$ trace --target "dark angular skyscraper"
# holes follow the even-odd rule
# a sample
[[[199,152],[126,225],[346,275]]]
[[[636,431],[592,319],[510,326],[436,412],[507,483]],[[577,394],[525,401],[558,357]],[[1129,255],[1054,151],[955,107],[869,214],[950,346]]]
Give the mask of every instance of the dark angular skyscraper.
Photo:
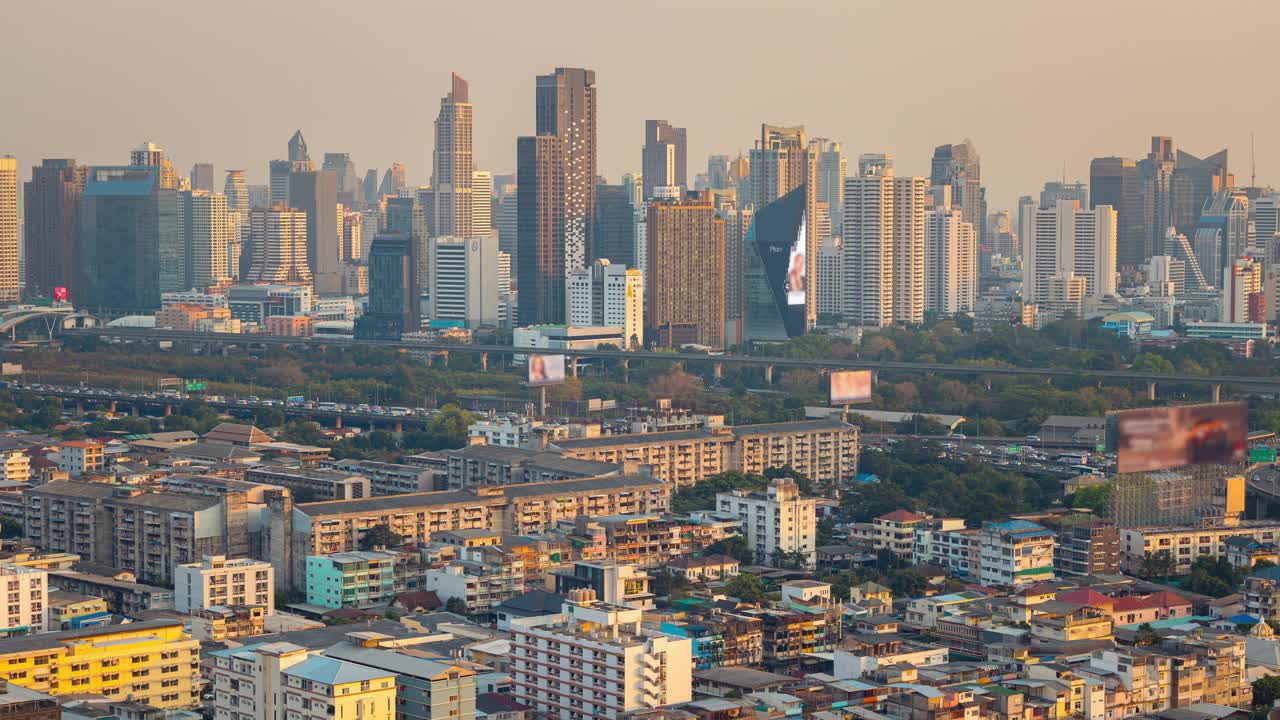
[[[646,200],[653,197],[655,187],[677,186],[687,190],[687,133],[685,128],[678,128],[663,120],[646,120],[645,131],[645,142],[642,152],[642,166],[643,196]]]
[[[1155,248],[1151,233],[1147,232],[1144,220],[1142,180],[1137,163],[1131,159],[1118,157],[1094,158],[1090,167],[1090,207],[1095,208],[1099,205],[1109,205],[1117,210],[1117,266],[1136,266],[1144,264],[1154,253]]]
[[[416,290],[416,270],[410,237],[398,234],[384,234],[376,237],[371,245],[368,259],[369,283],[368,307],[364,315],[357,321],[355,332],[357,339],[399,340],[403,333],[419,330],[419,301]]]
[[[25,292],[28,297],[51,297],[57,287],[67,288],[72,302],[79,302],[79,260],[77,246],[77,215],[88,169],[71,159],[47,159],[33,168],[31,178],[24,186],[24,248],[26,283]]]
[[[597,179],[597,91],[594,71],[577,68],[557,68],[553,74],[538,76],[536,80],[536,135],[558,137],[563,180],[563,250],[565,270],[581,269],[587,265],[592,225],[591,217],[595,204],[594,196]]]
[[[310,163],[310,158],[306,142],[299,128],[291,137],[288,143],[288,160],[292,162],[305,162]]]
[[[593,237],[594,249],[591,255],[593,261],[601,258],[608,259],[611,263],[624,265],[629,268],[636,267],[635,248],[635,210],[627,187],[622,185],[599,184],[596,190]]]
[[[125,167],[95,167],[89,171],[80,207],[78,241],[80,275],[78,307],[115,314],[152,312],[160,306],[160,256],[180,242],[177,218],[177,191],[161,187],[161,168],[157,166],[129,166]]]
[[[982,200],[980,158],[971,140],[966,139],[958,144],[941,145],[935,148],[931,166],[930,182],[933,186],[950,185],[952,189],[952,203],[960,207],[962,214],[962,221],[970,223],[980,232],[985,222],[982,210]]]
[[[803,276],[803,256],[798,267],[794,266],[797,254],[803,254],[805,243],[806,187],[800,186],[755,212],[743,240],[744,268],[743,290],[744,338],[747,342],[758,341],[783,342],[806,332],[805,295],[807,284]]]
[[[337,175],[331,171],[293,171],[289,177],[289,206],[307,213],[307,245],[308,261],[317,294],[337,293],[341,291],[341,274],[339,268],[339,244],[337,224]]]
[[[1203,159],[1178,149],[1176,155],[1176,163],[1171,180],[1171,206],[1174,226],[1182,233],[1193,236],[1203,208],[1208,200],[1216,194],[1233,186],[1232,176],[1228,173],[1228,151],[1224,149]]]
[[[565,315],[566,249],[566,181],[559,137],[551,135],[517,138],[517,284],[519,289],[518,322],[523,325],[563,323]]]
[[[209,192],[214,192],[214,167],[212,163],[197,163],[192,166],[189,179],[192,190],[203,190]]]

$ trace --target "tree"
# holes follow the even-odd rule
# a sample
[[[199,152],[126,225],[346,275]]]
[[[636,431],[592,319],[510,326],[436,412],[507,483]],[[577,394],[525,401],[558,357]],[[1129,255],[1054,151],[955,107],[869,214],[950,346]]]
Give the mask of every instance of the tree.
[[[1148,622],[1143,622],[1138,629],[1138,634],[1135,644],[1140,647],[1153,645],[1158,641],[1158,637],[1152,625]]]
[[[1140,570],[1140,575],[1147,578],[1166,578],[1173,574],[1177,563],[1169,550],[1160,550],[1146,553],[1141,563]]]
[[[433,438],[432,443],[435,447],[427,448],[433,450],[463,447],[466,443],[467,429],[475,420],[475,415],[455,404],[446,404],[430,420],[427,424],[426,430]]]
[[[459,615],[467,615],[469,609],[465,600],[460,597],[454,596],[447,599],[445,606],[445,611]]]
[[[1257,680],[1252,683],[1253,695],[1253,705],[1256,710],[1268,711],[1280,697],[1280,675],[1267,675]]]
[[[397,547],[403,544],[403,537],[391,530],[387,524],[379,524],[369,528],[360,539],[358,547],[362,550],[371,550],[376,547]]]
[[[648,383],[648,390],[651,396],[658,398],[679,398],[687,401],[699,397],[703,391],[703,383],[701,379],[685,371],[681,368],[675,367],[666,373],[655,377]]]
[[[743,537],[739,535],[732,535],[709,545],[706,550],[706,555],[721,554],[729,556],[744,564],[752,564],[755,560],[754,552]]]
[[[652,575],[653,580],[651,588],[652,593],[658,597],[670,597],[689,586],[689,581],[685,576],[677,574],[665,569],[660,569]]]
[[[761,602],[765,596],[763,582],[759,576],[743,573],[734,577],[726,584],[724,589],[727,594],[744,602]]]
[[[1138,354],[1134,359],[1132,366],[1132,371],[1139,372],[1165,374],[1174,374],[1174,364],[1164,357],[1151,352],[1144,352]]]
[[[816,542],[818,547],[834,544],[834,532],[836,524],[834,516],[827,515],[817,522],[817,537]]]
[[[0,538],[13,538],[22,537],[23,533],[23,525],[21,519],[6,515],[0,516]]]
[[[1110,502],[1114,487],[1109,483],[1081,487],[1075,494],[1072,501],[1072,507],[1079,509],[1089,509],[1099,514],[1107,513],[1110,508]]]
[[[890,573],[888,586],[895,597],[915,598],[924,595],[928,585],[927,577],[913,569],[908,569]]]

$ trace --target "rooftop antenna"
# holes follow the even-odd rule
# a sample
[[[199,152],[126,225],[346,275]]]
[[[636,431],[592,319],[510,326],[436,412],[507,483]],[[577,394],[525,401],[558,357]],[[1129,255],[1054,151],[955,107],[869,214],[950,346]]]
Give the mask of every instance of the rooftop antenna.
[[[1251,152],[1251,178],[1250,187],[1256,187],[1256,157],[1254,145],[1254,134],[1251,130],[1250,138]]]

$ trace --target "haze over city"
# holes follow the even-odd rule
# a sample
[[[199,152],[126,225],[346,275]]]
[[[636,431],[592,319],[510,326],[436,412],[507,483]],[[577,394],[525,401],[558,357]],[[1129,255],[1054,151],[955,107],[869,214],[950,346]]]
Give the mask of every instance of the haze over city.
[[[1150,134],[1171,135],[1197,155],[1229,146],[1238,178],[1246,178],[1250,133],[1255,132],[1260,181],[1278,176],[1280,141],[1272,132],[1280,100],[1265,90],[1280,5],[1268,1],[1235,4],[1230,12],[1189,0],[1125,2],[806,2],[610,3],[558,0],[536,3],[379,2],[362,9],[337,0],[182,3],[132,1],[120,3],[6,2],[7,49],[6,109],[0,119],[4,149],[28,164],[42,157],[76,157],[91,163],[126,162],[127,150],[145,138],[159,143],[183,168],[199,161],[246,169],[250,183],[266,182],[266,163],[296,128],[302,128],[314,152],[348,151],[361,168],[404,162],[413,184],[429,181],[430,132],[441,90],[452,70],[468,78],[476,110],[475,165],[498,172],[514,170],[515,136],[532,133],[533,75],[558,66],[593,68],[598,72],[600,171],[612,182],[637,168],[645,118],[662,117],[688,129],[690,158],[749,149],[761,123],[805,124],[811,136],[840,140],[848,153],[892,152],[901,171],[926,175],[933,146],[970,137],[981,154],[991,207],[1012,207],[1018,194],[1035,191],[1046,179],[1088,179],[1088,158],[1105,155],[1142,156]]]

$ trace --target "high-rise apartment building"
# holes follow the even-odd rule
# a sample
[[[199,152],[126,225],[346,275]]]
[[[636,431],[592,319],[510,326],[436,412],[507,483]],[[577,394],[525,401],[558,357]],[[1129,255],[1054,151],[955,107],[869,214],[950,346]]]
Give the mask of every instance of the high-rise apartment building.
[[[811,327],[816,321],[816,259],[818,247],[816,212],[818,181],[818,147],[806,143],[804,126],[784,127],[763,124],[761,130],[761,136],[750,152],[751,183],[754,207],[757,211],[798,187],[805,186],[804,258],[806,265],[805,276],[808,282],[806,294],[805,313],[807,326]]]
[[[160,189],[173,190],[179,190],[179,181],[176,173],[164,150],[151,142],[145,142],[130,152],[130,166],[152,166],[158,168],[159,177],[158,181]]]
[[[1180,297],[1184,294],[1186,287],[1186,267],[1184,262],[1170,255],[1155,255],[1149,259],[1146,271],[1147,283],[1151,290],[1152,295],[1160,297]]]
[[[41,569],[0,562],[0,581],[5,587],[6,603],[0,603],[0,636],[6,637],[39,633],[49,629],[48,572]]]
[[[19,300],[20,290],[19,259],[20,255],[18,221],[18,164],[16,158],[4,155],[0,160],[0,302],[15,302]]]
[[[337,226],[338,208],[336,174],[331,171],[302,170],[291,172],[289,179],[289,205],[307,215],[307,259],[317,294],[328,294],[340,292],[341,280],[339,249],[341,237]]]
[[[639,270],[601,258],[587,268],[571,271],[567,280],[567,298],[566,321],[570,326],[621,327],[628,349],[644,347],[644,276]]]
[[[78,250],[81,294],[76,302],[82,308],[123,313],[151,312],[160,306],[160,257],[180,257],[181,237],[177,220],[177,191],[161,186],[161,168],[157,166],[127,166],[123,167],[94,167],[88,174],[79,212]]]
[[[1025,226],[1018,232],[1023,242],[1023,298],[1029,302],[1040,302],[1040,296],[1050,278],[1072,273],[1085,280],[1085,297],[1098,298],[1116,294],[1116,251],[1117,213],[1111,206],[1100,205],[1090,210],[1082,210],[1077,200],[1059,200],[1054,206],[1040,209],[1024,218]]]
[[[430,236],[470,237],[474,235],[472,221],[473,188],[472,184],[474,168],[472,150],[473,107],[469,100],[469,84],[459,75],[453,72],[450,92],[441,99],[439,112],[435,124],[435,148],[433,154],[431,185],[434,199]]]
[[[307,214],[280,203],[269,209],[254,209],[250,211],[249,245],[252,250],[251,268],[245,277],[249,282],[275,284],[311,284],[312,277],[307,257]]]
[[[178,198],[178,226],[181,237],[181,254],[172,265],[167,258],[161,258],[161,292],[172,292],[230,284],[228,253],[232,239],[225,195],[202,190],[180,191]]]
[[[223,192],[226,198],[228,212],[234,213],[247,220],[250,204],[248,186],[246,182],[243,169],[232,169],[227,171]]]
[[[971,224],[976,231],[980,232],[984,223],[983,195],[981,185],[981,175],[980,158],[971,140],[966,138],[962,143],[941,145],[935,148],[931,163],[930,184],[935,187],[946,185],[951,187],[952,205],[962,211],[962,221]]]
[[[1089,195],[1091,208],[1101,205],[1109,205],[1117,211],[1117,264],[1123,267],[1136,267],[1144,264],[1156,251],[1153,235],[1148,231],[1144,216],[1143,182],[1137,163],[1131,159],[1113,156],[1092,159],[1090,170],[1090,184]]]
[[[359,182],[359,178],[354,163],[350,158],[350,153],[325,153],[321,169],[334,173],[337,193],[339,202],[349,206],[354,205],[356,201],[355,189]]]
[[[175,610],[180,613],[187,613],[216,606],[258,605],[264,608],[267,616],[275,612],[274,587],[274,571],[271,563],[249,558],[228,558],[222,555],[204,556],[199,562],[178,564],[174,569]]]
[[[69,159],[47,159],[32,168],[31,179],[24,185],[24,226],[25,292],[28,297],[52,297],[57,288],[66,288],[71,301],[79,303],[81,298],[77,295],[80,271],[77,238],[77,215],[88,169]]]
[[[687,170],[687,133],[685,128],[674,127],[667,120],[645,120],[645,140],[642,152],[642,168],[643,198],[647,200],[654,197],[654,187],[678,187],[682,189],[688,189],[686,174]]]
[[[1220,269],[1225,269],[1237,258],[1243,257],[1249,251],[1249,200],[1244,192],[1229,189],[1216,192],[1206,197],[1196,223],[1193,244],[1202,270],[1207,280],[1214,283],[1220,275]]]
[[[577,68],[557,68],[552,74],[538,76],[536,80],[536,136],[555,136],[559,141],[557,153],[561,166],[563,204],[562,213],[564,271],[585,267],[590,246],[591,217],[595,203],[594,196],[597,179],[597,91],[594,71]],[[563,289],[563,272],[554,281]],[[562,299],[554,313],[562,312]]]
[[[716,494],[716,510],[738,516],[743,522],[742,535],[760,564],[774,564],[783,554],[789,560],[794,554],[804,558],[805,564],[812,566],[816,558],[817,499],[803,496],[797,484],[791,479],[773,479],[765,492],[734,490]]]
[[[924,277],[925,281],[925,310],[942,316],[976,311],[977,283],[977,259],[976,232],[973,225],[964,221],[962,209],[948,203],[943,203],[926,212]]]
[[[1252,258],[1242,257],[1235,259],[1223,268],[1222,277],[1221,321],[1228,323],[1264,323],[1269,321],[1263,284],[1264,268],[1262,263]]]
[[[844,312],[848,322],[865,327],[885,327],[894,323],[894,203],[895,187],[891,156],[877,155],[864,155],[860,158],[858,175],[845,178],[843,208],[844,215],[842,237],[845,265],[845,289]]]
[[[469,238],[449,237],[431,237],[428,241],[429,252],[431,316],[432,321],[461,323],[467,327],[495,326],[499,324],[502,297],[506,290],[500,286],[498,267],[499,253],[497,239],[490,235]]]
[[[519,291],[518,324],[562,324],[564,308],[564,279],[567,271],[575,267],[568,262],[565,235],[565,165],[561,156],[561,139],[553,134],[517,138],[517,227],[516,280]]]
[[[842,151],[840,143],[823,139],[814,139],[809,142],[817,144],[818,167],[816,181],[816,203],[826,205],[830,222],[830,233],[820,234],[817,239],[820,243],[830,236],[840,236],[843,213],[843,183],[847,174],[847,159]],[[821,303],[822,296],[820,291],[818,299]]]
[[[820,320],[829,323],[837,319],[843,319],[845,290],[844,277],[844,258],[842,237],[834,236],[823,240],[820,246],[817,263],[817,271],[818,301],[817,310]]]
[[[496,235],[493,219],[494,202],[493,183],[493,174],[488,171],[472,171],[472,177],[471,226],[473,235]]]
[[[648,270],[645,276],[645,321],[652,338],[665,334],[670,344],[675,345],[673,338],[681,335],[697,339],[692,342],[714,348],[724,348],[724,331],[725,221],[717,216],[714,205],[708,193],[694,193],[684,200],[657,200],[649,203],[646,225]]]
[[[192,166],[189,178],[190,186],[192,190],[202,190],[208,192],[214,192],[214,167],[212,163],[197,163]]]
[[[895,323],[918,324],[924,321],[925,298],[925,238],[928,182],[925,177],[893,177],[893,217],[892,221],[893,253],[893,314]]]
[[[363,257],[362,252],[365,243],[363,239],[364,220],[363,215],[360,211],[343,210],[341,226],[342,230],[342,241],[339,248],[340,258],[343,262],[355,262]]]

